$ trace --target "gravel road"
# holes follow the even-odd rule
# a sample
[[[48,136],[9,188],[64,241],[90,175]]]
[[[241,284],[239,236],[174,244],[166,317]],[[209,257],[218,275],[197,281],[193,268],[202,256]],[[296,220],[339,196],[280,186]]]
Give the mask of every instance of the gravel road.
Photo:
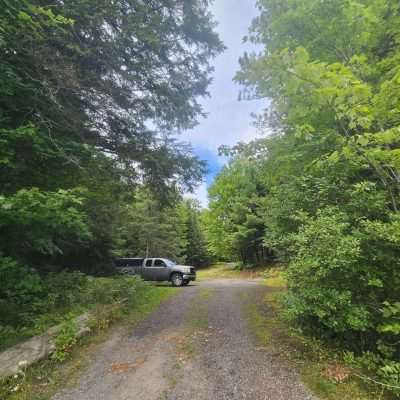
[[[246,302],[258,301],[268,289],[255,280],[218,279],[193,284],[182,289],[181,293],[161,305],[157,311],[143,321],[131,333],[117,331],[92,354],[87,366],[74,386],[66,388],[54,396],[54,400],[226,400],[316,400],[303,385],[297,373],[278,357],[272,348],[260,348],[249,328],[246,313]]]

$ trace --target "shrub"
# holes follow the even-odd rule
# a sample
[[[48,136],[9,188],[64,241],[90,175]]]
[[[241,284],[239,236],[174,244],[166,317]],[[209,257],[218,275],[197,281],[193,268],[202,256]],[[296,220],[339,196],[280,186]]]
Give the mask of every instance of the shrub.
[[[130,306],[134,304],[146,286],[140,278],[134,277],[119,276],[108,278],[97,278],[89,277],[79,272],[67,272],[51,273],[41,276],[34,270],[19,264],[10,258],[2,257],[0,261],[0,274],[2,284],[0,288],[0,349],[12,345],[19,340],[41,333],[49,327],[64,321],[67,313],[71,318],[88,310],[106,308],[102,306],[121,302],[121,306],[107,311],[111,316],[116,313],[120,314]],[[110,320],[107,316],[104,320]]]
[[[145,283],[139,278],[134,276],[130,277],[124,276],[117,276],[112,278],[89,278],[88,283],[87,291],[84,295],[90,304],[109,304],[115,302],[119,302],[123,300],[130,304],[134,303],[137,295],[139,294],[140,290],[145,287]]]
[[[55,345],[56,348],[50,357],[58,361],[64,361],[74,345],[77,341],[77,327],[73,315],[69,315],[64,321],[58,334],[55,339]]]
[[[41,280],[36,271],[21,264],[9,257],[0,257],[0,275],[1,279],[0,292],[0,326],[13,326],[17,326],[25,321],[33,311],[32,303],[43,294],[44,287]]]
[[[346,349],[355,351],[356,355],[352,355],[352,363],[369,373],[374,375],[374,379],[382,383],[395,392],[400,394],[400,366],[398,362],[400,355],[400,293],[398,289],[400,284],[399,254],[400,238],[400,218],[396,215],[390,216],[385,220],[350,220],[346,214],[333,207],[327,207],[318,211],[315,217],[307,219],[297,234],[292,235],[294,255],[287,272],[289,287],[289,292],[286,298],[287,314],[305,327],[311,328],[314,333],[319,333],[339,341]]]
[[[293,236],[296,255],[289,266],[288,277],[290,292],[287,299],[289,313],[295,318],[309,322],[315,321],[316,324],[337,333],[356,330],[363,331],[371,327],[372,323],[370,312],[364,301],[360,301],[358,291],[362,289],[364,278],[360,264],[361,255],[359,240],[351,234],[350,225],[343,214],[332,207],[318,212],[316,217],[308,220],[298,233]]]

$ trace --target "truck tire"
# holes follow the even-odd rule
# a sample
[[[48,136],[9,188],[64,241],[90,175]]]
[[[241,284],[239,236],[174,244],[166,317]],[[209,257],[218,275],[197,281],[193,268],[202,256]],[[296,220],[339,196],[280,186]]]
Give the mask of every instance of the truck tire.
[[[182,274],[178,273],[173,273],[171,277],[171,282],[173,286],[178,287],[182,286],[183,284],[183,278]]]
[[[189,280],[184,280],[183,282],[183,286],[188,286],[190,282]]]

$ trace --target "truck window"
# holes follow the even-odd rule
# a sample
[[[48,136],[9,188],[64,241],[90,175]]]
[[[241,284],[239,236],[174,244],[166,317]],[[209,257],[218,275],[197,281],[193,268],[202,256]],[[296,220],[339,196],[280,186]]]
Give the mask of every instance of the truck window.
[[[116,259],[114,262],[114,263],[117,268],[124,267],[125,265],[125,261],[122,259]]]
[[[146,263],[145,266],[147,267],[151,267],[152,265],[152,259],[148,259],[147,261],[146,259]]]
[[[128,264],[127,265],[131,267],[140,267],[143,263],[143,259],[137,258],[132,259],[128,260]]]
[[[165,267],[166,265],[163,260],[157,259],[156,259],[154,263],[154,266],[161,267]]]

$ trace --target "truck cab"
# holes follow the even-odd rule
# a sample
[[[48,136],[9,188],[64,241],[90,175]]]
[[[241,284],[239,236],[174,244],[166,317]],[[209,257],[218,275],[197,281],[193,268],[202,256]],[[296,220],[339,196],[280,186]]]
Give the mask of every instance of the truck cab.
[[[180,265],[171,260],[164,258],[122,258],[115,260],[115,265],[118,271],[122,273],[140,275],[145,281],[170,281],[173,286],[186,286],[192,281],[196,280],[196,275],[195,268],[192,266]]]

